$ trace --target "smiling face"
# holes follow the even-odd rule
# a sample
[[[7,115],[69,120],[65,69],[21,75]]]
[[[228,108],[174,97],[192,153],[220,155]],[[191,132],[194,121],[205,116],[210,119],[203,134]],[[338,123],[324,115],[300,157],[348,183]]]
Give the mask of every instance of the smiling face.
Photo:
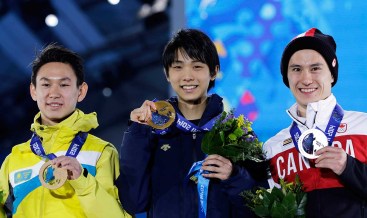
[[[308,103],[315,102],[325,99],[331,94],[331,90],[332,84],[334,80],[326,62],[320,53],[314,50],[308,49],[300,50],[294,53],[290,59],[288,66],[288,74],[289,87],[293,94],[296,99],[298,105],[298,109],[302,116],[305,116]]]
[[[72,68],[69,64],[58,62],[51,62],[42,66],[39,70],[36,79],[36,85],[32,83],[30,86],[30,92],[33,100],[36,101],[41,113],[41,120],[42,124],[51,126],[56,124],[67,118],[70,114],[74,112],[77,103],[83,100],[87,92],[88,87],[86,83],[84,83],[78,87],[77,84],[77,78]]]
[[[210,72],[208,65],[199,61],[191,59],[182,49],[177,52],[177,60],[174,61],[168,69],[167,78],[175,92],[177,93],[179,101],[189,104],[197,104],[203,102],[207,97],[207,91],[209,86],[209,82],[214,80],[217,72],[211,77]]]

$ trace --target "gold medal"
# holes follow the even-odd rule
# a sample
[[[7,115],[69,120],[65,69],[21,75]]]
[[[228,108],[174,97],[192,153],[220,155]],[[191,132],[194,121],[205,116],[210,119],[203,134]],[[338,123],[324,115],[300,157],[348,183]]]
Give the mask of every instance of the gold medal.
[[[39,177],[40,181],[44,187],[45,187],[52,190],[60,188],[66,182],[67,178],[67,170],[65,169],[59,168],[52,166],[52,165],[51,161],[47,161],[47,162],[43,164],[39,172]]]
[[[165,101],[156,101],[158,102],[154,102],[157,109],[156,111],[152,111],[152,117],[147,123],[151,126],[156,129],[164,129],[168,127],[174,122],[175,118],[176,115],[175,110],[171,104],[169,102]]]

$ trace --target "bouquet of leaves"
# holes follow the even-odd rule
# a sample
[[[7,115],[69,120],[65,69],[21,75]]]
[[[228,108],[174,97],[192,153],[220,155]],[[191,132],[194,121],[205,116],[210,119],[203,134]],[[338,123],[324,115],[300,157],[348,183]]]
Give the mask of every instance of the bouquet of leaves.
[[[0,217],[2,213],[3,215],[4,211],[3,206],[1,203],[2,201],[3,203],[3,189],[2,191],[0,187],[0,215]]]
[[[280,179],[280,188],[275,187],[271,189],[266,189],[261,187],[254,193],[251,191],[246,191],[241,194],[246,200],[248,207],[252,209],[257,216],[261,217],[284,218],[305,217],[305,207],[307,198],[305,193],[303,189],[303,185],[297,174],[294,182],[290,183],[286,183],[284,180]]]
[[[248,119],[241,115],[236,118],[232,109],[230,112],[223,112],[210,131],[205,134],[202,143],[202,151],[207,154],[217,154],[222,156],[230,160],[235,163],[240,162],[247,160],[251,160],[256,162],[260,162],[265,160],[265,156],[262,150],[262,142],[259,141],[251,126],[253,124]]]

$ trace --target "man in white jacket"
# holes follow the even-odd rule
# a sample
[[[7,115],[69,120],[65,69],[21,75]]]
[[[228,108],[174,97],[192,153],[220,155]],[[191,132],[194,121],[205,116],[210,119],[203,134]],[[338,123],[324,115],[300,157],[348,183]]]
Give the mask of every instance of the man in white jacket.
[[[270,162],[271,177],[269,183],[271,187],[278,184],[280,178],[289,183],[293,181],[297,174],[303,183],[307,196],[306,217],[367,217],[367,211],[364,212],[365,204],[367,197],[367,144],[367,114],[353,111],[345,111],[338,105],[335,97],[332,93],[332,87],[336,84],[338,77],[338,67],[339,63],[336,54],[336,44],[332,36],[324,34],[316,28],[312,28],[299,35],[289,42],[283,53],[281,61],[281,71],[285,85],[289,87],[295,98],[296,102],[287,112],[293,121],[289,127],[282,130],[264,144],[264,149]]]

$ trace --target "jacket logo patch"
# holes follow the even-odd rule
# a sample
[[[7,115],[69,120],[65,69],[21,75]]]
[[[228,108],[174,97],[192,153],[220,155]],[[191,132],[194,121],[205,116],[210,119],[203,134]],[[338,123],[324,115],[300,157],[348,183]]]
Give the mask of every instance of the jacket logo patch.
[[[17,171],[14,175],[14,183],[16,184],[21,182],[26,181],[30,179],[32,174],[32,170],[30,169],[26,170],[25,170],[18,172]]]
[[[161,146],[160,149],[164,151],[166,151],[170,149],[172,147],[168,144],[165,144]]]
[[[289,138],[283,141],[283,146],[285,146],[291,143],[292,142],[292,138]]]
[[[339,133],[345,133],[347,130],[347,124],[345,123],[341,123],[337,131]]]

